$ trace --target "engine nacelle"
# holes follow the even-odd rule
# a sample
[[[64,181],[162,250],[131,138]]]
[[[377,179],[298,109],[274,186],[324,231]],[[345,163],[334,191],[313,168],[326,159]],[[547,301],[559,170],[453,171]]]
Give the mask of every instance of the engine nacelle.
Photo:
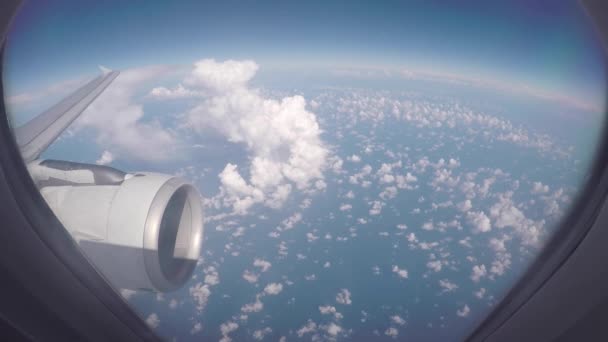
[[[154,173],[143,173],[128,174],[110,167],[48,160],[31,163],[28,167],[43,196],[58,218],[72,235],[88,258],[115,287],[130,289],[145,289],[163,292],[178,289],[190,279],[199,258],[203,234],[203,217],[201,196],[194,186],[177,177]]]

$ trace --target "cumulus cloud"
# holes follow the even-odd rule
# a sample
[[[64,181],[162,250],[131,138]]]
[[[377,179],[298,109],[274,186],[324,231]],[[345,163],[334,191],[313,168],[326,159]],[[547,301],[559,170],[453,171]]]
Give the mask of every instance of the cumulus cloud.
[[[127,300],[128,300],[137,293],[137,291],[128,289],[120,289],[120,294]]]
[[[296,331],[296,334],[301,338],[305,335],[309,333],[313,333],[317,331],[317,324],[314,322],[310,320],[306,324]]]
[[[228,342],[232,340],[231,339],[228,335],[238,329],[239,325],[231,320],[220,325],[220,330],[222,335],[222,339],[220,341],[224,342]]]
[[[433,272],[437,272],[441,271],[442,267],[442,262],[439,260],[432,260],[428,262],[427,262],[426,266],[431,270],[435,271]]]
[[[526,217],[522,211],[516,206],[511,197],[513,193],[509,192],[498,196],[499,200],[490,209],[490,216],[494,221],[494,225],[498,228],[504,228],[509,227],[513,229],[516,235],[521,241],[523,245],[530,246],[538,246],[545,222],[544,220],[534,221]]]
[[[198,333],[203,330],[201,329],[203,328],[201,323],[200,322],[196,322],[190,331],[190,335],[191,334],[193,335]]]
[[[110,163],[114,160],[114,156],[113,155],[110,151],[104,150],[102,154],[98,160],[96,162],[97,165],[106,165]]]
[[[333,306],[328,305],[324,306],[320,306],[318,307],[321,314],[324,315],[334,315],[334,318],[338,320],[342,318],[343,317],[341,313],[337,311],[337,309]]]
[[[457,207],[460,211],[465,212],[469,211],[472,207],[472,204],[470,200],[468,199],[458,204]]]
[[[332,322],[333,323],[327,324],[329,325],[324,326],[325,331],[331,336],[337,336],[343,329],[342,327]]]
[[[470,313],[470,309],[468,305],[466,303],[462,308],[457,310],[457,315],[460,317],[467,317]]]
[[[233,60],[227,60],[223,62],[217,62],[213,59],[203,59],[194,63],[194,68],[191,74],[186,79],[186,84],[190,86],[197,86],[223,93],[231,91],[235,89],[244,88],[247,86],[247,82],[254,77],[259,67],[256,63],[250,60],[237,61]]]
[[[180,143],[173,132],[167,129],[157,120],[145,116],[143,105],[135,99],[136,91],[150,81],[172,71],[167,67],[155,66],[124,70],[83,113],[72,126],[76,129],[87,127],[95,130],[97,143],[101,146],[112,149],[114,154],[137,160],[154,161],[166,160],[174,157]]]
[[[209,285],[198,282],[195,286],[189,288],[189,292],[193,299],[196,306],[196,309],[200,312],[203,310],[207,303],[208,299],[211,294],[209,287]]]
[[[548,185],[544,185],[543,183],[539,182],[534,182],[531,191],[531,193],[536,194],[542,194],[547,193],[549,192],[549,188]]]
[[[478,212],[467,212],[467,219],[472,226],[472,232],[477,233],[489,232],[491,229],[491,224],[490,220],[484,212],[480,211]]]
[[[480,290],[474,292],[475,297],[479,298],[477,299],[481,299],[485,296],[486,290],[486,289],[482,287],[482,288],[478,289]]]
[[[211,266],[209,266],[204,270],[205,276],[204,280],[205,284],[212,286],[219,284],[219,275],[215,267]]]
[[[156,313],[152,313],[145,320],[147,325],[154,329],[158,327],[160,323],[160,320],[157,314]]]
[[[258,279],[258,275],[248,270],[245,270],[242,276],[247,282],[252,283],[256,283]]]
[[[361,159],[358,155],[354,154],[352,155],[348,157],[347,156],[347,160],[353,162],[353,163],[357,163],[361,162]]]
[[[393,264],[392,271],[395,273],[401,278],[407,279],[408,277],[408,271],[405,269],[400,269],[398,266],[394,265]]]
[[[487,271],[485,265],[481,264],[483,265],[474,265],[472,269],[471,278],[472,282],[479,282],[481,278],[485,277],[487,275]]]
[[[402,326],[406,324],[406,323],[405,319],[404,319],[398,315],[395,315],[391,316],[391,321],[394,323]]]
[[[265,327],[267,328],[255,330],[252,335],[254,339],[259,341],[263,340],[266,335],[272,332],[272,329],[269,327]]]
[[[275,295],[279,294],[282,290],[283,289],[283,285],[280,283],[270,283],[264,288],[264,292],[269,295]]]
[[[373,216],[378,215],[381,213],[383,206],[384,208],[385,203],[380,201],[373,201],[372,204],[372,206],[369,211],[369,214]]]
[[[233,208],[235,213],[244,214],[253,205],[259,203],[275,208],[280,207],[295,186],[298,190],[307,190],[314,187],[314,180],[322,179],[329,152],[320,139],[321,130],[315,114],[306,110],[306,100],[301,96],[287,97],[277,100],[262,97],[258,91],[249,88],[248,82],[255,74],[258,68],[257,63],[250,61],[233,61],[217,62],[211,58],[195,62],[195,68],[185,81],[187,85],[198,87],[213,93],[186,114],[187,126],[202,134],[211,130],[224,136],[229,142],[242,144],[250,154],[249,179],[245,180],[237,169],[237,165],[229,163],[220,175],[221,185],[220,197],[224,205]]]
[[[253,266],[261,268],[261,271],[264,272],[268,271],[272,265],[271,263],[265,260],[256,258],[254,261]]]
[[[458,289],[458,285],[449,281],[448,279],[441,279],[440,281],[439,279],[439,284],[442,289],[441,293],[451,292],[456,291],[454,290]]]
[[[261,311],[263,308],[263,304],[260,300],[258,295],[255,302],[246,304],[240,308],[243,313],[252,313]]]
[[[157,87],[153,88],[148,95],[150,98],[166,100],[179,99],[203,96],[204,93],[199,92],[195,91],[185,88],[182,84],[178,84],[175,88]]]
[[[348,204],[341,204],[339,208],[340,211],[350,211],[352,209],[352,205]]]
[[[390,327],[385,330],[385,335],[390,337],[393,338],[397,338],[399,332],[398,329],[394,328],[395,327]]]
[[[336,298],[336,302],[340,304],[347,305],[348,305],[352,304],[351,295],[350,291],[347,289],[341,289],[339,293],[337,294]]]

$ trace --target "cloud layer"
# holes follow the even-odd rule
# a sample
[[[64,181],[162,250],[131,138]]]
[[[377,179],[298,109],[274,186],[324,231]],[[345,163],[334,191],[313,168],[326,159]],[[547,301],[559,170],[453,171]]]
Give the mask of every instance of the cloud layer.
[[[192,73],[186,77],[185,83],[193,87],[198,91],[204,91],[212,94],[186,114],[187,125],[202,135],[210,131],[218,132],[231,142],[243,145],[249,153],[249,180],[244,178],[238,165],[229,162],[219,175],[221,183],[221,193],[219,197],[223,205],[232,207],[235,213],[244,214],[253,204],[262,203],[270,207],[280,207],[294,187],[301,190],[310,190],[313,180],[322,178],[328,152],[320,137],[321,131],[315,115],[306,109],[306,100],[301,96],[285,97],[279,100],[265,98],[256,90],[249,87],[248,82],[256,73],[258,66],[254,61],[233,61],[217,62],[212,59],[205,59],[195,63]]]

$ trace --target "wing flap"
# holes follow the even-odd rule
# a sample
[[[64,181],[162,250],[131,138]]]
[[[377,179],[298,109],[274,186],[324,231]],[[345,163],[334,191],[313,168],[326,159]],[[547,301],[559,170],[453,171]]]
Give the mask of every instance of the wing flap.
[[[15,128],[15,137],[24,159],[26,163],[38,158],[43,151],[96,99],[119,74],[119,71],[110,71],[92,80],[65,98],[61,101],[22,126]]]

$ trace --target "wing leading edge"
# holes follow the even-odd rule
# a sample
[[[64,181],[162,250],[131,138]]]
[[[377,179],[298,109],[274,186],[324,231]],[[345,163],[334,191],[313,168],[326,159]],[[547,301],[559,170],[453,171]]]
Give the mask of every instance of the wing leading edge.
[[[119,74],[119,71],[105,71],[105,69],[103,74],[84,85],[58,103],[25,124],[15,129],[15,137],[24,159],[26,163],[37,159],[45,149],[91,104],[107,87]]]

